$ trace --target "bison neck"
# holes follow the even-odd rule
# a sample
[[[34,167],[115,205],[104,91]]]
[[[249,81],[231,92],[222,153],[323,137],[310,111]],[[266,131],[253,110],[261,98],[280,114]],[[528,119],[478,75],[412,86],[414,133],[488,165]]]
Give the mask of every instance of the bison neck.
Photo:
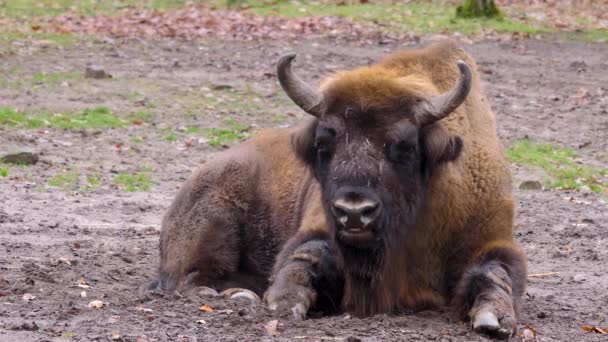
[[[394,274],[386,274],[387,262],[384,257],[385,253],[384,247],[380,247],[371,249],[360,249],[347,246],[339,246],[344,260],[344,275],[345,279],[342,306],[344,311],[353,313],[358,316],[368,316],[380,313],[387,313],[394,310],[398,301],[394,278]]]

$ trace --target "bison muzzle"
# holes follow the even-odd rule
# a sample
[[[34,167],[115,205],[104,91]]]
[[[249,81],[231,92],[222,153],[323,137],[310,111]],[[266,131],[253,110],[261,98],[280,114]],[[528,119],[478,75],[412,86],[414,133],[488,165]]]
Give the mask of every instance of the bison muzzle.
[[[279,83],[294,103],[313,117],[294,128],[264,130],[251,140],[222,153],[198,169],[183,185],[162,222],[159,277],[149,288],[173,291],[195,283],[218,288],[243,287],[264,295],[270,309],[304,319],[311,308],[325,312],[346,311],[361,316],[450,305],[459,319],[468,319],[476,331],[507,339],[517,332],[516,320],[526,283],[526,257],[513,239],[514,208],[509,168],[496,132],[495,117],[481,89],[473,58],[452,42],[444,42],[433,46],[394,53],[377,64],[335,74],[325,80],[318,90],[310,86],[291,69],[295,54],[283,56],[276,65]]]

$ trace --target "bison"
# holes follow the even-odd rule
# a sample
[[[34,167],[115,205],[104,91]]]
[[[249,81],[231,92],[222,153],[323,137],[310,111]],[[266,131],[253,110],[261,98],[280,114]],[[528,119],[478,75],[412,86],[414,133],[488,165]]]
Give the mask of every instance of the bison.
[[[509,168],[496,132],[495,118],[487,98],[482,94],[474,60],[454,42],[445,42],[425,48],[406,50],[389,55],[377,64],[331,75],[317,91],[292,72],[293,53],[278,60],[277,75],[282,88],[295,104],[313,117],[295,128],[265,130],[249,141],[224,152],[198,169],[183,185],[161,223],[159,277],[149,288],[172,291],[194,283],[222,289],[241,286],[262,294],[270,309],[304,319],[310,309],[349,312],[361,316],[450,305],[460,319],[469,319],[474,330],[506,339],[517,332],[516,320],[526,283],[526,257],[513,238],[514,205]]]

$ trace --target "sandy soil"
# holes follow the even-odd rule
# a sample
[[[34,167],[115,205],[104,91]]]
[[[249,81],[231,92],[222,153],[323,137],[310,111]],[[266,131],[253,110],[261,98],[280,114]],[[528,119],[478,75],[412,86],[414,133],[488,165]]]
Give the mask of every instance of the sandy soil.
[[[31,151],[40,154],[41,162],[31,167],[11,167],[9,178],[0,178],[0,341],[85,341],[121,339],[127,341],[341,340],[346,341],[485,341],[442,312],[405,313],[360,319],[345,314],[299,322],[279,318],[276,337],[268,334],[264,326],[274,318],[265,307],[244,299],[228,300],[191,293],[168,295],[144,293],[141,288],[152,278],[158,261],[157,250],[160,221],[176,190],[191,170],[217,151],[197,135],[183,132],[182,126],[216,127],[229,117],[256,127],[289,125],[303,116],[279,91],[273,75],[273,63],[284,51],[299,51],[298,70],[312,83],[332,70],[368,64],[386,53],[412,42],[395,42],[379,45],[338,44],[328,40],[233,42],[147,40],[90,40],[69,48],[29,43],[19,47],[16,54],[0,58],[0,76],[14,84],[42,71],[82,73],[88,63],[103,65],[114,77],[110,80],[71,79],[54,85],[0,86],[0,105],[24,109],[45,108],[52,110],[78,109],[104,105],[119,113],[132,113],[141,107],[154,113],[151,121],[118,129],[86,131],[23,128],[0,126],[0,153]],[[506,144],[525,136],[565,145],[577,150],[585,161],[601,167],[608,167],[608,45],[530,41],[483,42],[465,46],[478,61],[486,89],[498,116],[499,132]],[[605,336],[582,331],[582,325],[608,326],[608,203],[597,194],[563,191],[516,192],[518,198],[517,237],[528,254],[530,278],[519,328],[529,325],[538,332],[538,341],[603,341]],[[68,169],[102,175],[100,187],[78,192],[48,185],[49,178]],[[140,170],[143,164],[152,170],[153,186],[150,191],[128,193],[112,184],[113,174]],[[210,107],[204,92],[223,86],[255,95]],[[166,126],[179,132],[177,142],[160,139]],[[529,170],[513,165],[517,182],[529,178]],[[87,304],[97,298],[105,303],[102,309],[89,308]],[[211,313],[198,310],[204,303],[215,309]],[[133,143],[133,137],[141,137],[143,142]],[[184,114],[194,107],[194,114]]]

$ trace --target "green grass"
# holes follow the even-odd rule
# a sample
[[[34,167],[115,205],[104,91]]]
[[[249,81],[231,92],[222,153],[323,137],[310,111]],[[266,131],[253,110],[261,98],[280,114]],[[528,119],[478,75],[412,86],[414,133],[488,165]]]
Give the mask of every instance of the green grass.
[[[178,140],[178,139],[177,135],[173,133],[170,133],[163,136],[162,139],[163,140],[171,142]]]
[[[582,164],[575,161],[575,158],[579,155],[574,151],[565,147],[559,147],[544,143],[538,143],[528,139],[523,139],[516,142],[507,151],[508,158],[515,163],[531,165],[543,169],[552,179],[546,181],[545,186],[550,188],[567,189],[579,189],[583,186],[588,186],[593,192],[608,192],[608,184],[605,177],[608,175],[608,170]]]
[[[144,122],[150,122],[154,119],[154,114],[148,111],[138,111],[130,115],[130,118],[133,122],[138,121],[143,123]]]
[[[138,143],[143,143],[144,141],[145,140],[141,137],[137,136],[138,137],[132,137],[130,140],[131,143],[140,144]]]
[[[63,82],[69,80],[81,79],[83,78],[81,73],[69,72],[68,73],[62,72],[36,72],[32,77],[31,82],[34,84],[43,84],[52,87],[59,85]]]
[[[183,5],[188,1],[184,0],[110,0],[106,1],[94,0],[81,0],[77,1],[73,0],[4,0],[0,2],[0,16],[16,18],[29,17],[50,17],[59,15],[67,12],[71,12],[84,15],[93,15],[101,13],[108,14],[113,14],[128,7],[141,7],[151,9],[163,10],[178,7]]]
[[[97,174],[92,174],[94,175],[87,175],[87,188],[91,190],[94,189],[96,189],[101,183],[101,175]]]
[[[249,136],[248,131],[250,126],[239,123],[235,120],[231,119],[224,122],[227,127],[219,128],[214,128],[208,129],[205,133],[206,138],[209,140],[209,145],[215,147],[220,147],[229,145],[237,141],[246,139]]]
[[[128,192],[145,191],[149,191],[152,185],[150,171],[145,170],[132,174],[124,173],[120,173],[114,177],[114,183],[122,189]]]
[[[356,20],[379,23],[395,30],[421,33],[450,32],[460,32],[466,34],[477,34],[484,28],[492,29],[498,32],[508,32],[537,33],[549,32],[549,30],[503,18],[472,18],[462,19],[455,16],[456,6],[448,4],[428,3],[388,4],[368,4],[346,5],[319,4],[288,1],[280,1],[275,4],[268,4],[258,1],[247,1],[250,7],[249,12],[266,15],[279,15],[285,17],[294,17],[327,15],[342,16]]]
[[[13,126],[17,125],[31,128],[50,127],[64,129],[92,129],[119,128],[125,126],[126,122],[111,112],[111,110],[105,107],[98,107],[74,113],[58,113],[54,114],[40,113],[20,113],[9,107],[0,107],[0,124]]]
[[[66,171],[56,175],[49,179],[48,183],[50,186],[59,187],[63,188],[66,191],[73,191],[77,190],[78,183],[80,175],[79,171],[75,171]]]
[[[0,78],[0,86],[6,88],[14,89],[18,91],[22,91],[26,90],[31,91],[36,91],[42,87],[47,93],[49,89],[53,89],[59,86],[64,82],[68,82],[68,84],[73,84],[77,82],[84,82],[84,76],[82,73],[70,72],[48,72],[42,71],[30,76],[26,76],[19,72],[19,68],[16,68],[10,71],[10,78]]]
[[[17,126],[15,125],[25,126],[29,128],[37,128],[41,127],[45,125],[45,123],[42,119],[29,117],[28,114],[20,113],[11,108],[7,107],[0,107],[0,125],[4,125]]]
[[[61,337],[64,339],[73,339],[73,338],[75,335],[75,333],[70,331],[66,331],[62,333]]]
[[[33,41],[41,43],[46,43],[55,44],[61,46],[71,46],[75,44],[77,40],[75,36],[71,35],[39,32],[22,32],[6,31],[2,31],[0,34],[0,47],[8,46],[14,42],[18,40],[22,40]],[[2,3],[0,0],[0,12],[2,7]],[[0,48],[0,53],[3,49],[5,48]]]
[[[199,132],[200,130],[200,128],[196,126],[188,126],[186,129],[186,133],[190,133],[190,134]]]
[[[9,176],[9,169],[6,167],[0,167],[0,176],[1,178],[5,178]]]
[[[68,192],[77,192],[84,193],[95,189],[102,183],[102,176],[98,173],[88,174],[83,177],[82,173],[77,170],[66,170],[55,175],[48,180],[48,185],[56,187],[59,187]]]

